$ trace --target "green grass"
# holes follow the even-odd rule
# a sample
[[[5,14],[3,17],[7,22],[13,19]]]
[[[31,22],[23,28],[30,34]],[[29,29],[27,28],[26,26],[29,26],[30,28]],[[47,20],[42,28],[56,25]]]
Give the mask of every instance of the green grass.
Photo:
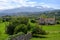
[[[60,23],[59,25],[57,24],[55,25],[46,25],[42,26],[42,29],[48,31],[60,31]]]
[[[42,26],[42,29],[48,32],[49,32],[49,34],[44,36],[46,36],[46,38],[33,38],[30,40],[60,40],[60,23],[59,25],[57,24],[55,25],[41,25],[43,26],[40,25],[41,28]]]
[[[7,26],[8,22],[3,22],[5,23],[0,23],[0,40],[7,40],[5,39],[9,36],[6,34],[5,35],[6,24]]]
[[[47,38],[33,38],[30,40],[60,40],[60,34],[58,33],[54,34],[51,34],[47,35]]]
[[[43,26],[40,25],[41,28],[42,26],[42,29],[50,33],[47,35],[43,35],[47,37],[48,38],[33,38],[30,40],[60,40],[60,23],[59,25],[57,24],[55,25],[41,25]],[[5,39],[9,36],[6,34],[5,33],[5,29],[7,24],[8,26],[8,22],[2,22],[4,23],[0,23],[0,40],[7,40]],[[32,26],[35,26],[36,23],[31,23]],[[39,36],[40,36],[40,35],[39,34]]]

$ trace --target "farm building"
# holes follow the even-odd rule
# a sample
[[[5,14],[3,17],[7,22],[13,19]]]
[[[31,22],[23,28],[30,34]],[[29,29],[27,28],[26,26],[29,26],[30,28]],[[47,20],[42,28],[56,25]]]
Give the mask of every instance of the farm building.
[[[55,18],[39,18],[39,22],[38,20],[39,24],[45,25],[43,24],[49,24],[47,25],[51,24],[51,25],[55,24]]]

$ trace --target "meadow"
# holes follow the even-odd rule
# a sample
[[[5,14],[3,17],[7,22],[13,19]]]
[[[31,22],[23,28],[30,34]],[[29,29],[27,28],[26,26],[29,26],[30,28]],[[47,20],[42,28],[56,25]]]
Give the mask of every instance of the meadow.
[[[5,33],[6,28],[6,24],[7,26],[8,22],[2,22],[4,23],[0,23],[0,40],[7,40],[5,39],[9,36]]]
[[[43,28],[42,29],[49,33],[48,35],[42,35],[45,36],[47,38],[43,38],[37,37],[38,38],[35,37],[30,40],[60,40],[60,24],[55,24],[57,25],[39,25]],[[40,34],[39,36],[41,36]]]
[[[55,24],[57,25],[41,25],[39,26],[43,28],[42,29],[49,33],[48,35],[42,35],[45,36],[47,38],[43,38],[37,37],[38,38],[34,37],[30,40],[60,40],[60,24]],[[0,23],[0,40],[7,40],[5,39],[9,37],[7,36],[9,35],[5,34],[6,26],[8,23],[9,22],[2,22],[4,23]],[[33,25],[35,25],[34,23]],[[40,34],[39,36],[41,36]],[[31,23],[31,25],[32,25],[32,24]]]

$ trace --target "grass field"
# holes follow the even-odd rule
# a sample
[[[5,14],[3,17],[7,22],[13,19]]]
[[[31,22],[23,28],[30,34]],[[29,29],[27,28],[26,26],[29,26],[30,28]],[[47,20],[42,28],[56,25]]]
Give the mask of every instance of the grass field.
[[[57,34],[51,34],[47,35],[46,34],[47,38],[33,38],[30,40],[60,40],[60,33],[55,33]]]
[[[36,38],[32,38],[31,40],[60,40],[60,24],[58,25],[43,25],[41,26],[43,30],[44,30],[50,33],[47,35],[43,35],[47,37],[45,38],[38,38],[40,37]]]
[[[0,40],[7,40],[5,39],[9,36],[6,34],[5,35],[5,31],[6,25],[9,23],[5,22],[4,23],[0,23]]]
[[[49,34],[47,35],[43,35],[47,37],[45,38],[38,38],[40,37],[36,38],[32,38],[31,40],[60,40],[60,23],[59,25],[57,24],[55,25],[42,25],[39,27],[43,27],[41,28],[47,32],[49,32]],[[5,22],[4,23],[0,23],[0,40],[7,40],[5,39],[9,36],[6,34],[5,35],[5,31],[6,25],[9,23]],[[32,23],[31,25],[33,25]],[[34,23],[34,25],[35,25],[35,24]],[[40,35],[39,34],[39,36],[40,36]]]

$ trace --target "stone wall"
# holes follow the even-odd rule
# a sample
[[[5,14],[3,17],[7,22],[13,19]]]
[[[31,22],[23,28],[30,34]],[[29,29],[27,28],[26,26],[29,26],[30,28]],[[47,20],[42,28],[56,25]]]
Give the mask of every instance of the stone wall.
[[[32,34],[30,33],[26,33],[28,34],[18,36],[11,39],[12,40],[30,40],[31,37],[32,39]]]

